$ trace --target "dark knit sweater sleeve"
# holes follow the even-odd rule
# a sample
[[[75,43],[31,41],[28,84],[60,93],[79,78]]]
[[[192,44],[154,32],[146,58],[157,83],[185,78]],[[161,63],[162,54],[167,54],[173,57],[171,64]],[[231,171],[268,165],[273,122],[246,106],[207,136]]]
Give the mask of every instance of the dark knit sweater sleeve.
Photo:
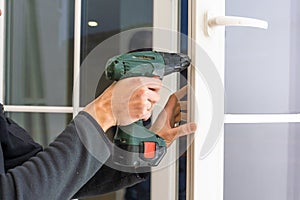
[[[110,167],[106,165],[104,165],[82,188],[78,191],[74,197],[74,198],[89,197],[107,193],[119,190],[120,189],[134,185],[145,180],[149,177],[150,172],[142,173],[133,173],[123,172]]]
[[[94,176],[110,156],[110,152],[108,146],[108,141],[99,125],[94,120],[91,116],[84,112],[80,112],[67,127],[56,139],[50,146],[20,166],[11,169],[6,173],[0,174],[0,199],[4,200],[9,199],[26,200],[24,199],[63,200],[71,199],[79,189],[83,187],[86,182]]]

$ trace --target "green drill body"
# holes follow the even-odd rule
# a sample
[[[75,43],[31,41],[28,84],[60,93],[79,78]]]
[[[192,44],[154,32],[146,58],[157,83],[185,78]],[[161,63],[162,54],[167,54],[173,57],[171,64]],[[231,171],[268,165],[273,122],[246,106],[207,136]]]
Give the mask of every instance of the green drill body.
[[[127,167],[138,167],[157,166],[165,154],[166,152],[166,144],[163,138],[150,131],[143,126],[142,119],[136,122],[127,126],[118,126],[114,139],[114,143],[120,149],[116,148],[115,149],[112,156],[115,163]],[[175,72],[179,72],[185,69],[190,65],[190,61],[189,57],[183,54],[159,52],[153,51],[143,51],[139,52],[135,52],[112,57],[107,63],[105,73],[107,79],[117,81],[125,78],[142,76],[147,77],[158,77],[162,80],[164,76]]]

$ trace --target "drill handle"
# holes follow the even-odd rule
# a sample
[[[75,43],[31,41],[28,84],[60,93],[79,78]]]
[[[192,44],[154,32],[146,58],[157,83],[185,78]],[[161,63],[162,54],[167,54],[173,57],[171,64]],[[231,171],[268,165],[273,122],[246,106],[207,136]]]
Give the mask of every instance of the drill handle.
[[[120,165],[135,167],[142,167],[157,166],[165,154],[167,149],[166,145],[165,140],[156,134],[150,131],[143,126],[142,119],[136,122],[127,126],[118,126],[117,131],[114,138],[114,143],[116,146],[112,155],[114,162]]]

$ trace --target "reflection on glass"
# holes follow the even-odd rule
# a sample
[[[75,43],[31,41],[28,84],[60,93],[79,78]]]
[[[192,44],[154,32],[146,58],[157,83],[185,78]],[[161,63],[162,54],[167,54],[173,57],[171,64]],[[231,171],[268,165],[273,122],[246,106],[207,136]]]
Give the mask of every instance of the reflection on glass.
[[[54,140],[65,128],[72,118],[72,114],[67,114],[33,113],[8,113],[8,116],[23,128],[30,133],[30,134],[36,142],[44,146],[46,146]]]
[[[232,27],[226,29],[226,58],[225,69],[226,113],[295,113],[300,111],[300,80],[298,77],[300,73],[300,57],[298,56],[300,49],[299,40],[300,42],[300,12],[299,5],[297,0],[281,0],[277,1],[267,0],[259,1],[247,0],[242,3],[238,0],[226,0],[226,15],[249,16],[256,18],[263,19],[269,22],[269,26],[268,30],[261,30],[253,28]],[[267,9],[271,4],[273,9]],[[259,8],[255,6],[259,4]]]
[[[44,105],[71,105],[71,96],[73,69],[72,64],[73,58],[72,42],[73,44],[73,24],[74,2],[70,0],[60,1],[54,1],[42,0],[38,1],[26,0],[20,1],[7,1],[7,28],[6,71],[6,104]]]
[[[300,159],[299,155],[300,149],[300,124],[294,123],[289,124],[227,124],[225,127],[225,163],[224,200],[237,200],[270,199],[274,200],[293,199],[300,199],[300,194],[299,190],[300,186]]]

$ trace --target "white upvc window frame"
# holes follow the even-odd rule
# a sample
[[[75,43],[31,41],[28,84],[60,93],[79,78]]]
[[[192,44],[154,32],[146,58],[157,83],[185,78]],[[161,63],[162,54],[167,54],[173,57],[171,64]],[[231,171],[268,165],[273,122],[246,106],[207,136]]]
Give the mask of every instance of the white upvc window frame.
[[[153,0],[153,44],[154,50],[168,49],[173,52],[178,52],[179,46],[179,39],[171,32],[178,32],[179,28],[179,2],[174,0],[169,1]],[[151,200],[161,199],[170,200],[178,199],[178,163],[174,162],[177,156],[179,145],[175,140],[168,149],[168,151],[166,155],[163,159],[158,167],[153,168],[151,175]],[[178,74],[172,74],[163,78],[163,85],[167,87],[170,91],[177,91],[179,84],[178,83],[179,78]],[[170,38],[163,37],[164,41],[162,43],[161,39],[162,35],[161,36],[160,30],[170,30]],[[160,93],[162,100],[167,100],[169,94]],[[159,111],[154,110],[153,116],[157,115]],[[163,34],[165,36],[169,34]]]
[[[4,109],[8,112],[14,112],[43,113],[72,113],[74,118],[82,108],[80,106],[80,86],[79,88],[80,80],[80,51],[81,29],[81,0],[75,0],[74,29],[74,63],[73,68],[74,72],[73,77],[73,101],[72,106],[38,106],[16,105],[5,105]],[[1,33],[0,38],[0,102],[5,104],[5,60],[5,23],[6,13],[5,6],[6,8],[5,0],[0,0],[0,7],[3,12],[2,16],[0,18],[0,29]]]

